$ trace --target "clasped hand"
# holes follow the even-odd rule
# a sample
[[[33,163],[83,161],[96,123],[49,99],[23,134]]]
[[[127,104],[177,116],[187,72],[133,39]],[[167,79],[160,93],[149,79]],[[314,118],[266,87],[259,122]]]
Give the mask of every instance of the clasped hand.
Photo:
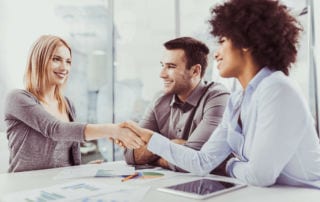
[[[117,136],[110,138],[113,139],[115,143],[121,147],[131,149],[137,149],[144,145],[148,143],[153,133],[151,130],[142,128],[136,123],[132,121],[126,121],[119,124],[119,132]]]

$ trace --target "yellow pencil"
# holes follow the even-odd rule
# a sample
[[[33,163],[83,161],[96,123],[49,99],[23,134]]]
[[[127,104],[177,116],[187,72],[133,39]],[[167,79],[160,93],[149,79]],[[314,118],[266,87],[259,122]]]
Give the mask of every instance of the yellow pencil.
[[[138,172],[135,172],[135,173],[126,177],[121,180],[121,182],[124,182],[129,180],[137,176],[138,176]]]

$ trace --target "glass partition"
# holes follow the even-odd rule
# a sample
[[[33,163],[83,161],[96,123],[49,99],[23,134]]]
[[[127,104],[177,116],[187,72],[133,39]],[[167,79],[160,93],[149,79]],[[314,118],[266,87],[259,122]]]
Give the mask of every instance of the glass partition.
[[[116,123],[130,119],[138,122],[142,116],[146,107],[155,95],[161,88],[161,79],[159,78],[160,68],[160,61],[164,42],[174,37],[175,32],[174,9],[174,1],[170,0],[155,1],[145,0],[136,1],[126,0],[116,0],[114,3],[114,45],[115,55],[114,60],[115,82],[114,108],[115,114],[114,120]],[[115,160],[123,159],[123,150],[116,147]],[[105,90],[110,89],[106,85]],[[109,99],[105,99],[102,104]]]

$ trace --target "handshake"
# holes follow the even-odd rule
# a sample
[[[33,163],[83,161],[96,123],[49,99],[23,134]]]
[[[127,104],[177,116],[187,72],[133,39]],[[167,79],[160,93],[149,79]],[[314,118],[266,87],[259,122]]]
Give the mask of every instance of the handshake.
[[[108,139],[114,140],[114,142],[118,145],[123,148],[133,149],[137,149],[147,144],[149,141],[153,133],[151,130],[142,128],[136,123],[132,121],[127,121],[119,124],[114,124],[116,125],[116,129],[115,133]]]

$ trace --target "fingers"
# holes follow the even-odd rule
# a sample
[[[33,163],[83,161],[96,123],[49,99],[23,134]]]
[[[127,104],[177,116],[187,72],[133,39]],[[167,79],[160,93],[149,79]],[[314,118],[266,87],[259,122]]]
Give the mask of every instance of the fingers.
[[[131,121],[127,121],[122,123],[121,122],[120,127],[131,129],[130,130],[140,137],[143,142],[144,140],[144,143],[148,143],[151,137],[154,132],[148,129],[143,128],[139,126],[136,122]]]
[[[120,137],[121,141],[124,145],[125,146],[130,149],[137,149],[144,145],[145,145],[143,141],[137,136],[138,135],[133,134],[130,130],[129,133]]]
[[[124,143],[117,139],[110,138],[108,138],[120,147],[124,149],[127,148],[124,144]]]
[[[118,146],[122,148],[137,149],[144,145],[145,145],[143,141],[137,136],[134,134],[130,134],[120,137],[119,138],[121,139],[117,139],[109,138],[114,141],[114,143],[118,145]]]
[[[129,134],[125,134],[120,137],[117,137],[120,139],[114,139],[116,138],[109,137],[109,140],[112,141],[120,147],[122,148],[135,149],[139,148],[145,144],[140,138],[130,131],[128,129]],[[127,137],[128,136],[130,137]]]
[[[145,143],[140,137],[135,134],[130,134],[131,137],[132,135],[132,140],[136,142],[134,143],[136,143],[140,146],[146,145],[145,144]]]
[[[140,137],[135,134],[135,133],[130,130],[126,128],[120,128],[119,133],[117,137],[113,139],[115,144],[119,145],[119,146],[124,148],[135,149],[139,148],[145,144],[140,138]]]
[[[140,147],[145,145],[146,142],[148,142],[146,137],[146,133],[150,132],[150,131],[140,127],[139,126],[138,124],[132,121],[125,121],[127,122],[120,123],[119,126],[125,133],[121,132],[123,134],[118,137],[125,146],[125,147],[130,148],[140,148]]]
[[[124,122],[120,124],[120,127],[124,128],[128,128],[134,132],[138,135],[140,136],[141,132],[142,133],[141,129],[138,125],[138,124],[134,122],[129,120],[129,121]]]
[[[120,147],[122,148],[126,148],[124,144],[120,141],[117,139],[113,142],[116,144]]]
[[[109,140],[113,142],[121,147],[123,147],[123,144],[120,140],[116,139],[112,138],[114,137],[109,137]]]

